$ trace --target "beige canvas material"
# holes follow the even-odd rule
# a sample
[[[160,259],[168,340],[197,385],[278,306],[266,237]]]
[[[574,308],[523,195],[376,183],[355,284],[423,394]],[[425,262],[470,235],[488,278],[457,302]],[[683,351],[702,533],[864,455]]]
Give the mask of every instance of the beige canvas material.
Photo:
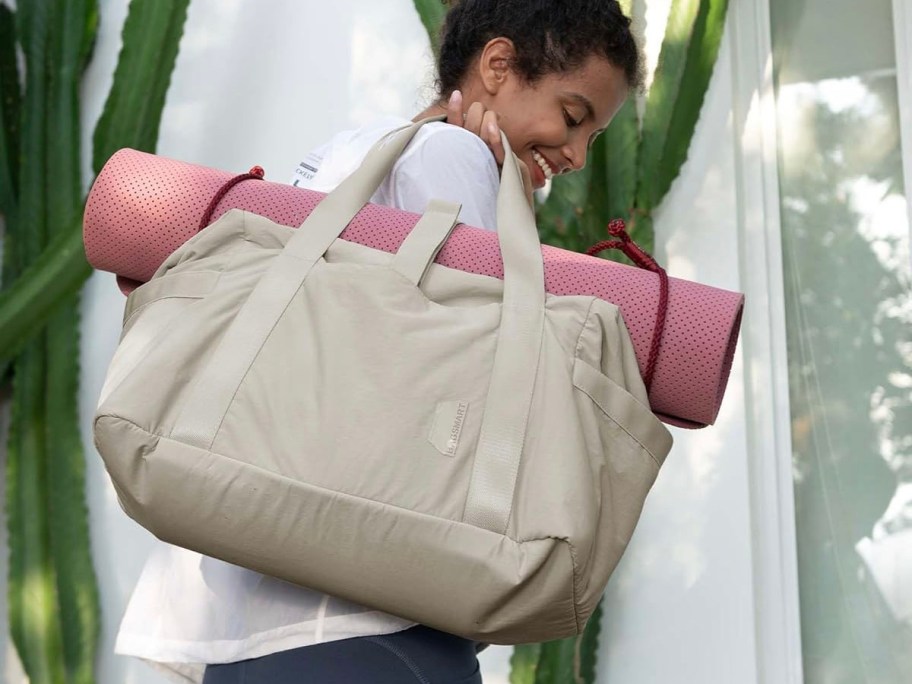
[[[448,269],[431,262],[455,222],[456,207],[437,204],[419,221],[396,256],[336,239],[391,166],[417,125],[375,148],[360,171],[327,197],[297,231],[241,210],[229,212],[179,249],[128,300],[123,337],[111,365],[95,420],[95,440],[127,513],[166,541],[453,633],[496,644],[542,641],[580,632],[633,532],[646,495],[671,444],[670,434],[649,410],[628,333],[615,306],[594,297],[544,295],[539,239],[512,154],[505,165],[497,209],[505,280]]]

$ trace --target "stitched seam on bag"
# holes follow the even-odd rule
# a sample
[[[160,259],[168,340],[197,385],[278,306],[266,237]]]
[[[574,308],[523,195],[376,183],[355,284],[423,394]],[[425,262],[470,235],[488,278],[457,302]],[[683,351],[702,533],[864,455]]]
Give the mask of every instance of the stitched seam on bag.
[[[592,400],[592,401],[608,419],[625,433],[639,445],[650,457],[654,462],[657,468],[661,468],[661,464],[657,458],[645,444],[625,427],[614,419],[611,415],[593,395],[577,383],[573,383],[575,388],[582,392]],[[581,360],[577,362],[586,363]],[[635,398],[631,397],[635,402]]]
[[[545,541],[561,541],[570,545],[568,538],[551,535],[536,537],[516,539],[505,534],[496,533],[464,522],[419,511],[394,504],[347,492],[332,489],[311,483],[304,483],[253,464],[247,463],[223,454],[177,442],[183,446],[205,452],[215,457],[240,463],[243,467],[253,469],[263,473],[267,476],[318,490],[365,501],[378,505],[404,511],[417,516],[429,518],[451,524],[467,527],[499,536],[517,544]],[[170,437],[149,431],[130,419],[114,413],[106,413],[95,417],[93,425],[101,418],[112,418],[123,421],[138,430],[151,437],[172,442],[177,441]],[[143,461],[147,458],[146,453],[157,449],[157,444],[148,450],[144,450]]]
[[[202,230],[196,233],[185,242],[170,256],[166,260],[155,272],[157,274],[171,256],[179,250],[185,249],[187,245],[194,244],[199,240],[199,236],[203,234],[208,228],[221,222],[230,213],[236,211],[242,214],[247,213],[242,210],[234,208],[228,210],[221,215],[218,219]],[[183,252],[177,262],[169,267],[160,277],[164,277],[170,274],[177,268],[186,263],[192,263],[193,259],[189,259]],[[236,245],[224,254],[231,256],[241,245]],[[229,235],[237,235],[235,234],[229,233]]]
[[[122,323],[122,328],[126,328],[129,323],[141,312],[152,304],[168,299],[193,299],[200,300],[211,294],[211,289],[210,292],[198,295],[184,295],[176,294],[164,295],[151,300],[143,304],[133,311],[127,319]],[[217,285],[218,280],[216,280]]]
[[[431,308],[437,308],[444,311],[456,311],[479,310],[492,306],[503,307],[502,294],[500,299],[481,304],[473,305],[458,305],[442,304],[430,298],[421,287],[420,280],[418,286],[401,273],[396,270],[389,264],[364,264],[358,263],[357,266],[367,266],[381,269],[388,273],[392,273],[399,280],[411,289],[416,291],[421,302],[426,304]],[[428,265],[428,270],[432,267],[449,268],[435,262]],[[421,280],[423,280],[427,273],[426,271]]]
[[[111,412],[96,416],[94,423],[101,418],[113,418],[124,422],[151,437],[171,442],[207,453],[217,458],[228,460],[238,463],[243,467],[252,469],[262,473],[266,476],[321,491],[361,500],[375,504],[406,512],[417,516],[424,517],[450,524],[468,527],[483,532],[501,537],[518,544],[528,542],[555,540],[565,541],[565,538],[546,535],[542,537],[518,540],[503,534],[496,533],[477,526],[471,525],[462,521],[435,515],[387,502],[374,499],[368,497],[297,480],[273,471],[231,457],[211,450],[185,444],[168,436],[149,431],[128,418]],[[154,451],[157,445],[150,450]],[[147,456],[143,455],[144,461]]]
[[[242,225],[239,237],[241,241],[236,248],[237,251],[249,246],[253,246],[258,250],[266,250],[272,252],[281,253],[288,242],[294,234],[295,227],[278,223],[265,216],[244,210],[241,210],[242,220]],[[272,224],[271,227],[283,229],[287,230],[290,234],[288,240],[279,245],[271,246],[265,246],[252,235],[248,228],[248,216],[264,219]],[[260,270],[264,271],[268,268],[268,264]],[[230,253],[233,255],[234,250]]]
[[[579,332],[574,350],[574,358],[580,358],[581,343],[582,337],[588,325],[593,307],[594,307],[596,297],[590,298],[590,303],[588,307]]]
[[[189,298],[204,298],[214,290],[224,272],[224,266],[219,269],[204,269],[192,271],[187,271],[188,274],[199,273],[215,273],[219,274],[210,290],[202,295],[198,295],[186,296]],[[132,311],[127,319],[123,320],[121,327],[124,328],[127,324],[137,313],[145,308],[149,305],[164,298],[182,297],[187,295],[165,295],[151,300],[141,305]],[[172,269],[160,276],[159,281],[168,278],[176,278],[185,273],[182,272],[172,276]],[[154,277],[142,285],[155,281]]]
[[[432,684],[424,675],[418,666],[399,648],[382,637],[377,636],[366,637],[366,640],[379,646],[391,653],[401,661],[410,671],[415,677],[420,684]]]
[[[573,567],[573,580],[570,584],[570,592],[573,602],[573,619],[576,623],[576,632],[582,632],[584,628],[582,621],[582,617],[579,612],[579,608],[578,595],[576,589],[576,583],[583,581],[579,571],[579,567],[576,561],[576,550],[568,540],[564,539],[564,543],[567,544],[567,548],[570,552],[570,563]]]

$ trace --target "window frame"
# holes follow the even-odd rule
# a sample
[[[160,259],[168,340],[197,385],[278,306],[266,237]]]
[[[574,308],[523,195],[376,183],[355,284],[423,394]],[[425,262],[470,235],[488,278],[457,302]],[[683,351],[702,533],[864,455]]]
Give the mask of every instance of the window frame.
[[[777,109],[774,84],[770,0],[742,0],[729,5],[733,52],[733,100],[735,128],[738,139],[736,165],[740,269],[746,298],[742,342],[745,359],[745,406],[748,443],[755,611],[755,641],[758,684],[804,684],[803,670],[794,497],[790,404],[786,338],[786,322],[779,191]]]
[[[910,240],[912,240],[912,9],[908,5],[907,0],[892,0],[896,57],[896,70],[899,106],[900,126],[904,179],[906,193],[910,232]]]

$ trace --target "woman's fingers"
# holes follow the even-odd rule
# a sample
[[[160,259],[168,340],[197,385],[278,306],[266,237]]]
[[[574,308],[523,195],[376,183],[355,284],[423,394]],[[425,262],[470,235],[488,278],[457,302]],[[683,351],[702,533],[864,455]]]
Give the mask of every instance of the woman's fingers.
[[[454,90],[449,98],[446,109],[447,111],[447,123],[462,127],[464,123],[463,101],[461,92],[458,90]]]
[[[484,114],[483,125],[483,132],[481,136],[491,150],[499,167],[503,165],[505,152],[497,115],[494,111],[489,110]]]
[[[479,102],[473,102],[465,111],[465,117],[463,127],[467,130],[484,139],[482,132],[482,127],[485,114],[485,107]]]
[[[498,166],[503,164],[505,154],[497,112],[488,109],[480,102],[473,102],[469,107],[465,109],[462,93],[458,90],[454,90],[447,103],[447,123],[462,127],[480,137],[492,151]]]

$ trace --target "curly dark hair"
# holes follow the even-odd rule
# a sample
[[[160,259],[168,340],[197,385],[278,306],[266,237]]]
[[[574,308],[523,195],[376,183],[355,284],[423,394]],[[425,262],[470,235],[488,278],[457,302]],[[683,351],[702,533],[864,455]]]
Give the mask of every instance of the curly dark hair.
[[[527,82],[533,83],[549,73],[565,73],[580,66],[592,55],[599,55],[624,72],[629,86],[638,90],[642,88],[643,78],[640,52],[630,29],[630,19],[623,14],[617,0],[463,0],[444,3],[451,6],[441,29],[440,52],[438,59],[438,88],[441,95],[448,96],[462,81],[470,65],[489,40],[504,36],[513,42],[516,52],[516,60],[512,66]]]

